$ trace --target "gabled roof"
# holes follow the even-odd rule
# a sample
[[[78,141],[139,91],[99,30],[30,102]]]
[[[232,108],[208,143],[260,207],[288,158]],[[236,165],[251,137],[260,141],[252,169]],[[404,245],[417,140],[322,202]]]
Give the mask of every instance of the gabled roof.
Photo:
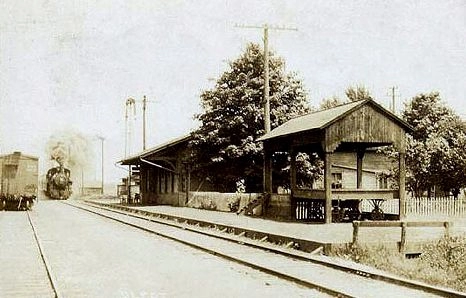
[[[155,154],[162,151],[166,149],[187,141],[191,140],[191,134],[189,134],[169,141],[156,146],[145,150],[135,155],[133,155],[124,159],[120,160],[119,163],[124,164],[131,164],[137,161],[141,158],[144,158],[150,155]]]
[[[262,141],[300,132],[325,128],[362,106],[366,104],[371,104],[378,110],[396,122],[406,130],[408,131],[412,130],[409,124],[371,99],[367,99],[343,104],[332,108],[311,113],[306,115],[291,119],[275,129],[259,138],[258,141]]]
[[[35,156],[23,154],[24,153],[16,151],[10,154],[4,154],[0,155],[0,159],[5,158],[7,158],[15,156],[15,155],[23,159],[27,159],[38,160],[39,158]]]

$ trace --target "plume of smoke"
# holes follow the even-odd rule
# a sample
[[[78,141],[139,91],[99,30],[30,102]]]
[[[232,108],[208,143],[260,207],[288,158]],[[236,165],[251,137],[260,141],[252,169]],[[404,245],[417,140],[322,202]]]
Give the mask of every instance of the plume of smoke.
[[[46,149],[47,153],[51,160],[55,160],[59,164],[72,170],[76,170],[89,169],[93,163],[93,151],[91,150],[92,146],[89,138],[78,132],[73,130],[67,131],[60,131],[52,135],[47,142]]]

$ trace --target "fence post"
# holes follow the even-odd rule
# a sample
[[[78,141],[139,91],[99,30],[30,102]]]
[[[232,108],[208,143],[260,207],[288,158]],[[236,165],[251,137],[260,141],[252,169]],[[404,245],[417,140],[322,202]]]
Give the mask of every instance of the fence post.
[[[402,223],[401,221],[401,234],[400,247],[400,251],[402,254],[405,250],[406,242],[406,231],[407,223],[403,221]]]
[[[444,236],[447,238],[448,238],[450,233],[449,234],[450,230],[449,232],[450,224],[450,222],[446,221],[445,223],[444,221],[445,232]]]
[[[353,245],[357,244],[358,235],[359,229],[359,225],[360,225],[359,221],[353,221],[353,239],[352,243]]]

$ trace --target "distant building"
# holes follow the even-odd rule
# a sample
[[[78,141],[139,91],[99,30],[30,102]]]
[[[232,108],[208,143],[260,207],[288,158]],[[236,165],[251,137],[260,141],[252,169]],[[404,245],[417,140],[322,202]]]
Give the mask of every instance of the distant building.
[[[120,161],[121,164],[128,166],[131,172],[138,171],[138,177],[131,175],[129,180],[121,184],[119,188],[125,188],[121,185],[132,185],[129,196],[133,199],[135,194],[132,190],[137,187],[140,193],[141,203],[151,205],[162,205],[185,206],[189,197],[189,193],[192,188],[197,189],[200,184],[197,179],[191,177],[189,166],[184,159],[189,155],[188,144],[192,137],[188,135],[173,140],[149,149]],[[134,181],[136,177],[139,181]],[[121,192],[125,191],[120,189]]]

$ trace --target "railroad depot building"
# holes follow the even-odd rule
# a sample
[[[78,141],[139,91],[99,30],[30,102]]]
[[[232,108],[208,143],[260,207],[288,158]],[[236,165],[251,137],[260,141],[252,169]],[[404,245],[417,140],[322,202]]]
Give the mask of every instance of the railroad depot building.
[[[136,192],[140,197],[140,202],[145,205],[162,205],[185,206],[192,195],[192,191],[209,191],[213,190],[213,186],[208,182],[192,174],[190,167],[186,160],[190,154],[189,143],[191,139],[191,135],[185,135],[149,149],[120,161],[121,164],[127,166],[131,174],[125,179],[125,184],[130,185],[130,196],[134,199]]]
[[[253,194],[259,203],[264,206],[263,211],[268,216],[281,218],[324,221],[328,223],[332,221],[332,210],[336,200],[352,202],[357,206],[363,200],[379,200],[396,199],[400,201],[399,217],[404,217],[404,211],[401,207],[404,200],[405,192],[404,186],[405,176],[404,156],[406,147],[406,132],[411,129],[404,121],[372,100],[364,100],[341,105],[337,107],[295,118],[276,128],[258,140],[264,143],[266,161],[264,194]],[[191,137],[188,135],[144,151],[133,156],[123,159],[120,163],[138,171],[141,175],[139,184],[141,203],[149,205],[161,205],[186,206],[193,196],[201,196],[202,192],[215,191],[214,187],[190,172],[190,166],[186,161]],[[304,189],[296,186],[296,163],[291,159],[290,181],[291,189],[284,193],[276,194],[278,187],[272,185],[272,176],[271,157],[274,152],[287,152],[294,158],[298,152],[317,153],[324,162],[324,170],[323,180],[312,183],[311,189]],[[376,152],[375,148],[392,144],[400,154],[399,160],[395,164],[384,155]],[[394,190],[388,180],[388,173],[395,167],[399,168],[398,186]],[[250,202],[242,202],[243,207]]]

